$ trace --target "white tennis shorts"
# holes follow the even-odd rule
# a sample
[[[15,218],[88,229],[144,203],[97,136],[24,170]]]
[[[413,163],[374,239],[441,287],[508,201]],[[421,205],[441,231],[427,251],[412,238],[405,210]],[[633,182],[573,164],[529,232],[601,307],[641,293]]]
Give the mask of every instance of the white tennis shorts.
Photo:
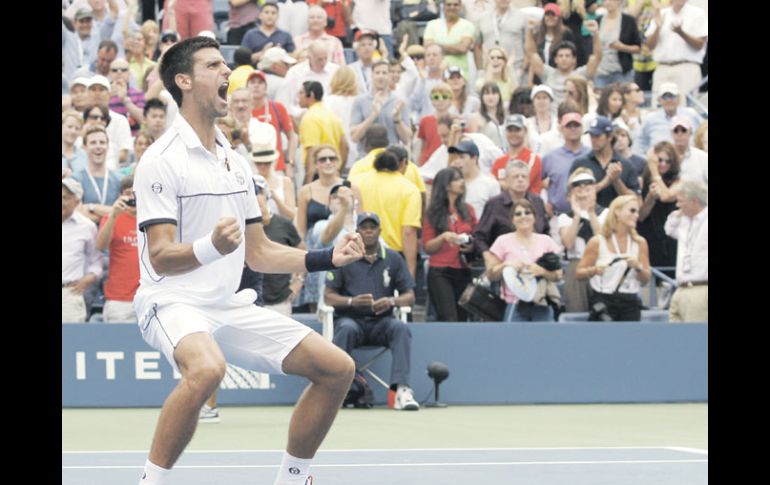
[[[144,340],[152,347],[162,352],[175,370],[179,372],[174,356],[174,350],[183,337],[196,332],[207,332],[213,336],[225,356],[227,362],[249,370],[283,375],[282,361],[313,329],[277,312],[255,305],[256,293],[252,290],[243,290],[225,304],[214,306],[195,306],[185,303],[151,304],[138,323]]]

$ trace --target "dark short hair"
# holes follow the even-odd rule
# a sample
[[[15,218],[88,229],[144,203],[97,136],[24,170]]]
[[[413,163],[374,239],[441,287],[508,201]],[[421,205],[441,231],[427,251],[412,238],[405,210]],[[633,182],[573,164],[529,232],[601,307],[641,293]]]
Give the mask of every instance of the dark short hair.
[[[559,50],[564,49],[569,49],[573,56],[577,57],[577,49],[576,45],[572,42],[567,40],[563,40],[558,43],[551,49],[555,56]]]
[[[391,153],[396,156],[399,162],[399,166],[403,162],[408,161],[409,155],[408,151],[401,145],[389,145],[386,149],[386,151]]]
[[[118,47],[117,43],[109,39],[106,39],[101,41],[98,45],[97,51],[104,49],[117,52],[118,51]]]
[[[160,67],[160,73],[163,84],[172,96],[177,105],[181,108],[182,104],[182,90],[176,85],[175,78],[176,74],[192,74],[193,64],[193,55],[199,50],[210,48],[220,49],[220,45],[216,40],[203,36],[198,36],[186,39],[173,45],[167,50],[163,56]]]
[[[252,55],[252,51],[249,47],[242,46],[235,50],[233,56],[233,60],[236,66],[252,65],[251,57]]]
[[[374,123],[367,128],[364,135],[364,147],[366,151],[370,151],[374,149],[387,147],[389,142],[387,129],[383,124]]]
[[[324,92],[323,87],[321,83],[317,81],[305,81],[302,85],[303,90],[306,96],[313,95],[316,101],[321,101],[323,97]]]
[[[143,115],[146,117],[150,109],[160,109],[164,111],[164,113],[167,112],[167,107],[165,103],[157,97],[154,97],[146,100],[145,105],[143,109]]]
[[[133,187],[134,180],[134,176],[130,174],[124,177],[120,180],[120,191],[121,193],[125,190]]]
[[[393,153],[386,150],[381,153],[375,158],[374,163],[374,168],[378,171],[397,171],[399,167],[399,162],[397,157]]]

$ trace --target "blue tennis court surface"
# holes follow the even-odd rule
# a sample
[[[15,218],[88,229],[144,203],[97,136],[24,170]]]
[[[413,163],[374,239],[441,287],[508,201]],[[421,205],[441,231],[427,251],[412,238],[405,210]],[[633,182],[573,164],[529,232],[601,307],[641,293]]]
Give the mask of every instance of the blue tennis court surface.
[[[706,450],[662,446],[657,447],[552,448],[322,450],[317,453],[311,469],[315,485],[446,485],[450,484],[603,485],[704,485],[708,483],[708,456]],[[207,485],[216,484],[239,485],[272,484],[282,455],[282,450],[240,450],[204,451],[185,451],[175,466],[169,485]],[[136,485],[147,456],[147,451],[62,452],[62,485]]]

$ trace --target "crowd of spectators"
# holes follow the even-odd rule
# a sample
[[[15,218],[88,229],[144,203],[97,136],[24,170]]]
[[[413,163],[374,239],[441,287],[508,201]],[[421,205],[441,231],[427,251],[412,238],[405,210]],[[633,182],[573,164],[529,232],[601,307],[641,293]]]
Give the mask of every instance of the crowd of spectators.
[[[471,317],[456,302],[473,277],[485,274],[508,305],[506,320],[554,320],[554,310],[512,289],[509,275],[559,284],[567,312],[589,312],[597,319],[596,303],[603,303],[614,320],[640,319],[639,289],[650,280],[651,267],[665,267],[678,286],[671,303],[670,321],[707,320],[708,126],[705,115],[688,106],[687,96],[698,96],[708,35],[707,2],[690,0],[450,0],[419,2],[381,0],[231,1],[226,30],[215,24],[211,1],[168,0],[165,11],[143,11],[138,0],[62,0],[62,321],[136,321],[130,305],[139,282],[136,214],[132,174],[150,143],[168,143],[163,134],[174,122],[179,109],[158,74],[164,52],[176,42],[197,35],[216,36],[234,51],[229,89],[230,113],[216,124],[251,165],[269,237],[279,243],[309,248],[329,247],[340,234],[356,230],[359,213],[376,214],[377,236],[388,264],[362,263],[374,267],[399,267],[399,277],[388,274],[381,295],[409,291],[411,304],[426,286],[428,319],[459,322]],[[264,277],[262,303],[283,312],[314,311],[328,294],[349,328],[353,311],[344,311],[348,297],[355,298],[351,308],[361,312],[371,301],[346,294],[348,287],[319,273]],[[545,269],[538,260],[550,251],[563,259],[564,271]],[[374,314],[390,310],[391,304],[381,303]]]

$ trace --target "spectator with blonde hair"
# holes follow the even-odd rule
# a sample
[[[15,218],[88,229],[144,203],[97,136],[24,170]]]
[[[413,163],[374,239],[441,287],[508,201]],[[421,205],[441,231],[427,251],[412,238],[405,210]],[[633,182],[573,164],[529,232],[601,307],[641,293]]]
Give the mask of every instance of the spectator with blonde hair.
[[[483,86],[489,82],[493,82],[497,84],[504,103],[508,103],[513,92],[519,84],[509,61],[508,55],[504,49],[500,47],[492,47],[487,52],[483,72],[477,74],[475,85],[476,91],[480,93]]]
[[[334,146],[327,144],[318,144],[308,150],[307,166],[312,168],[313,172],[317,172],[318,178],[307,183],[299,190],[297,205],[297,214],[296,227],[301,237],[305,240],[307,247],[315,247],[317,243],[312,239],[313,227],[318,221],[329,218],[330,189],[343,181],[339,171],[342,165],[339,153]],[[299,298],[292,303],[296,306],[309,303],[311,312],[314,312],[320,294],[319,290],[324,272],[308,273],[308,275]]]
[[[421,167],[442,143],[438,131],[438,119],[443,116],[448,116],[454,99],[454,95],[449,85],[442,81],[431,88],[430,93],[431,104],[435,113],[423,116],[420,120],[417,133],[414,139],[414,158]]]
[[[330,85],[330,94],[323,97],[323,102],[325,106],[339,117],[342,123],[347,143],[349,147],[348,155],[344,165],[343,171],[351,166],[353,162],[358,159],[358,154],[357,145],[353,144],[350,137],[351,129],[351,119],[353,104],[356,97],[360,94],[354,71],[348,67],[343,65],[333,74]]]
[[[68,110],[62,113],[62,170],[68,170],[67,174],[71,174],[85,168],[87,157],[86,153],[74,144],[80,134],[83,127],[83,118],[81,114],[73,110]]]
[[[651,279],[651,273],[647,241],[637,233],[636,227],[639,216],[639,198],[634,194],[617,196],[609,206],[609,213],[600,233],[591,238],[577,267],[576,276],[580,279],[590,278],[590,285],[593,290],[589,300],[591,311],[589,320],[594,321],[609,318],[615,321],[639,321],[641,317],[641,301],[638,295],[641,287]]]
[[[576,103],[580,110],[581,115],[586,115],[589,111],[589,106],[588,83],[584,78],[578,76],[568,77],[565,83],[565,99],[571,99]]]

